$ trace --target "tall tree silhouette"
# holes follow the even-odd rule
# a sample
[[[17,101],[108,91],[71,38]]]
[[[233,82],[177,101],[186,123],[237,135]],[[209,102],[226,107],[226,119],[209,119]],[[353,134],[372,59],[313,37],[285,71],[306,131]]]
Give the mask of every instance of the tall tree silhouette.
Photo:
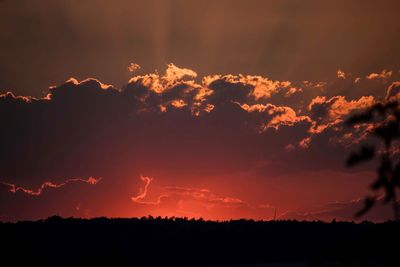
[[[377,169],[377,177],[370,186],[371,190],[373,194],[365,198],[364,203],[364,207],[356,214],[357,218],[367,213],[379,200],[386,204],[391,204],[395,219],[399,220],[399,211],[397,191],[400,187],[400,165],[398,145],[400,138],[400,106],[398,101],[387,101],[382,103],[377,103],[360,113],[352,116],[347,120],[347,124],[354,127],[357,127],[363,124],[367,126],[367,133],[378,138],[379,142],[375,144],[363,145],[358,151],[351,154],[347,161],[347,166],[353,166],[365,161],[372,160],[376,155],[379,159],[379,165]]]

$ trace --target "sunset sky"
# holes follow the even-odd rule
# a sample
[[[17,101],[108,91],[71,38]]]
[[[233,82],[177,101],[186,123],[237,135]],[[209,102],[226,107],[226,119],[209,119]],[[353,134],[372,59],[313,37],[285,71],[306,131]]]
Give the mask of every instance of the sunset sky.
[[[375,177],[376,162],[349,169],[345,165],[348,155],[368,139],[365,126],[352,128],[343,123],[349,116],[377,102],[400,96],[400,2],[396,0],[319,1],[289,0],[161,0],[157,1],[99,0],[74,1],[62,0],[1,0],[0,9],[0,221],[10,221],[46,218],[52,215],[83,217],[182,216],[220,220],[246,218],[269,220],[275,218],[307,220],[353,220]],[[392,218],[390,207],[376,206],[364,219],[380,221]]]

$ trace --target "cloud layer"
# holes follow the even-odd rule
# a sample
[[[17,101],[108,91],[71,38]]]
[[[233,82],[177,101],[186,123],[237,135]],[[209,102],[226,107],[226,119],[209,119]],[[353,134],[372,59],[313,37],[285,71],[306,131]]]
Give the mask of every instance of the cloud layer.
[[[358,178],[343,183],[359,188],[353,194],[341,192],[339,186],[333,189],[328,186],[337,179],[336,184],[342,185],[342,178],[336,176],[343,171],[343,164],[350,148],[367,140],[366,125],[354,129],[343,125],[347,117],[378,101],[397,97],[399,71],[386,70],[363,77],[339,70],[331,81],[297,81],[277,80],[256,75],[213,74],[200,77],[194,70],[179,67],[170,63],[164,73],[139,74],[140,66],[132,63],[129,69],[134,76],[120,89],[91,78],[80,81],[73,78],[58,86],[51,86],[41,99],[7,93],[0,96],[0,122],[5,130],[0,132],[0,165],[2,181],[9,187],[0,193],[4,196],[3,213],[10,217],[24,218],[24,214],[7,214],[19,205],[25,205],[29,199],[21,197],[13,200],[8,191],[19,191],[40,197],[48,193],[45,188],[62,186],[74,180],[96,185],[98,180],[75,180],[67,177],[101,177],[105,178],[89,193],[96,201],[90,201],[84,191],[73,196],[59,195],[60,210],[66,209],[65,198],[75,199],[65,214],[75,215],[77,203],[90,207],[94,215],[122,216],[139,215],[134,206],[169,203],[163,207],[162,214],[189,214],[191,205],[203,207],[196,210],[196,216],[210,216],[217,219],[217,213],[226,214],[220,218],[239,215],[261,218],[271,218],[271,209],[264,210],[259,207],[275,207],[278,201],[285,210],[296,208],[300,210],[310,203],[308,195],[327,190],[335,190],[328,200],[323,197],[312,200],[317,204],[358,198],[367,182]],[[149,186],[153,180],[149,177],[157,177],[159,194],[148,201]],[[320,172],[338,173],[323,178],[328,181],[314,180]],[[188,213],[179,213],[176,205],[183,205]],[[143,188],[133,198],[131,188]],[[130,177],[141,177],[144,187]],[[153,212],[147,208],[135,207],[143,212]],[[299,188],[307,183],[308,189]],[[139,176],[143,172],[150,176]],[[273,187],[280,188],[274,193]]]

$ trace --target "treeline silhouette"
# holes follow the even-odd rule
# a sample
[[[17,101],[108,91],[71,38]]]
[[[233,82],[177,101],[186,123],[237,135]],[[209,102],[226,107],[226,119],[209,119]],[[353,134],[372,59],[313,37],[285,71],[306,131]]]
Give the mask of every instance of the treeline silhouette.
[[[304,262],[309,266],[398,266],[398,249],[396,244],[400,237],[400,222],[389,222],[377,224],[368,222],[358,223],[334,221],[330,223],[317,222],[235,220],[220,222],[179,218],[156,218],[150,217],[126,219],[109,219],[104,217],[91,219],[62,218],[55,216],[45,220],[10,223],[0,223],[1,249],[2,261],[10,262],[7,266],[158,266],[237,266],[278,262]],[[338,262],[342,265],[329,265]]]

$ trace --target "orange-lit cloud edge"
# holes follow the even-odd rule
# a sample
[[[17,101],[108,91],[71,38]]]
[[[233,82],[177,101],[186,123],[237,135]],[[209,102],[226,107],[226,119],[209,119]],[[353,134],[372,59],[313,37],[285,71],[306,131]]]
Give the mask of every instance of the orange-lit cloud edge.
[[[14,193],[20,192],[33,196],[40,196],[43,192],[44,194],[45,189],[55,188],[59,188],[64,186],[70,183],[79,182],[85,183],[91,185],[96,185],[103,178],[98,178],[90,177],[86,179],[78,178],[67,179],[65,182],[59,183],[54,183],[50,181],[45,182],[39,186],[36,190],[22,187],[17,185],[5,182],[0,182],[2,184],[8,187],[9,187],[9,192]]]

